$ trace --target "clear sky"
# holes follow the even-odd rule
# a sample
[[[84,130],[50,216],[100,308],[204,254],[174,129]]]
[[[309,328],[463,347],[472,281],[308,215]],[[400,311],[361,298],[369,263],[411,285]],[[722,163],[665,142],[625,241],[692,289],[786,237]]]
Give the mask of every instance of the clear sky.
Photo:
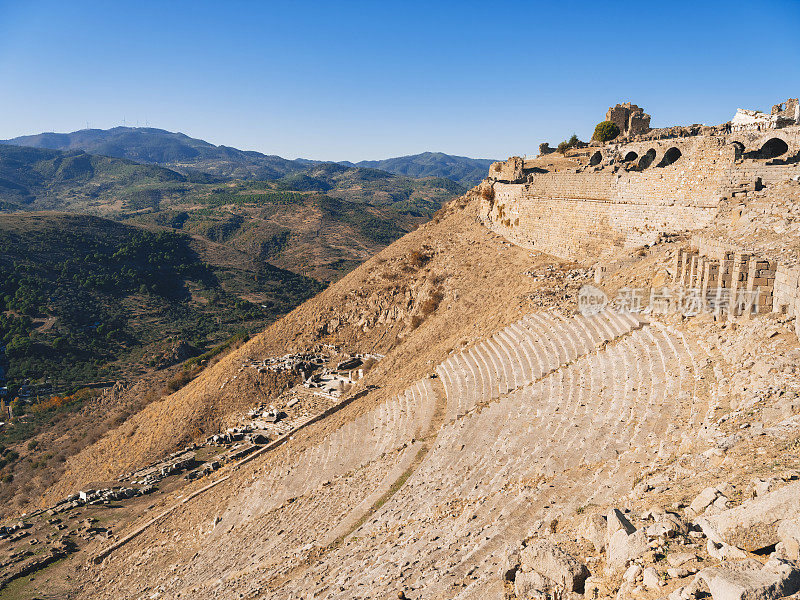
[[[609,106],[619,101],[633,101],[653,116],[652,125],[727,122],[738,107],[768,110],[773,104],[800,93],[800,0],[656,2],[554,1],[544,2],[316,1],[81,1],[0,0],[0,139],[40,132],[146,124],[231,146],[285,156],[333,160],[375,159],[427,151],[493,158],[536,153],[540,141],[558,142],[575,132],[586,140]]]

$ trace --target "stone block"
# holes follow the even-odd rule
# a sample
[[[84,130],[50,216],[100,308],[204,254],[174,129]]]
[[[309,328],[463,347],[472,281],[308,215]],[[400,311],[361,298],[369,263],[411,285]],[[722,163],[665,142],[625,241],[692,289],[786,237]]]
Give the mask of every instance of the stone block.
[[[586,565],[554,544],[546,541],[537,541],[520,551],[520,560],[523,570],[532,569],[557,585],[568,591],[582,592],[584,588],[584,582],[589,575]]]
[[[743,503],[739,506],[723,511],[718,514],[701,518],[696,521],[708,538],[716,542],[728,544],[751,552],[779,542],[778,527],[782,521],[793,520],[800,517],[800,482],[794,482]]]
[[[644,555],[648,551],[647,538],[643,529],[639,529],[629,535],[624,529],[620,529],[612,535],[607,546],[607,563],[609,568],[613,571],[619,571],[627,567],[628,562]]]
[[[800,571],[792,565],[772,558],[763,566],[755,560],[749,559],[736,563],[728,563],[720,566],[704,569],[698,574],[707,584],[713,600],[772,600],[790,595],[800,590]]]

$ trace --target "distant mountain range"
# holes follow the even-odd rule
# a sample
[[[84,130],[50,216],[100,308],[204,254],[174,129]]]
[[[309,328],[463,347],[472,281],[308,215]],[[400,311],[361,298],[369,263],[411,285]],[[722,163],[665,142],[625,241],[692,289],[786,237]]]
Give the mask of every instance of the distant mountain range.
[[[324,162],[301,159],[292,160],[253,151],[245,151],[222,145],[216,146],[205,141],[182,134],[154,128],[115,127],[107,130],[86,129],[69,133],[43,133],[4,140],[0,140],[1,144],[69,151],[79,150],[92,154],[164,166],[182,173],[192,178],[199,173],[218,179],[273,180],[307,170],[310,166]],[[475,185],[487,174],[491,159],[476,159],[431,152],[416,155],[354,163],[343,161],[338,164],[378,169],[413,178],[441,177],[450,179],[468,187]]]
[[[466,187],[474,186],[486,176],[493,159],[475,159],[467,157],[457,156],[436,152],[425,152],[420,154],[379,160],[356,162],[354,166],[378,169],[413,178],[438,177],[445,177],[460,183]],[[343,163],[350,165],[354,163]]]
[[[39,209],[74,209],[73,205],[81,201],[90,202],[100,199],[107,195],[119,194],[124,190],[138,189],[143,186],[165,189],[178,187],[189,180],[185,175],[158,165],[137,163],[129,160],[99,155],[88,154],[80,150],[65,151],[9,145],[0,145],[0,211],[24,207]]]
[[[0,213],[27,211],[56,211],[90,214],[143,225],[180,230],[217,244],[222,243],[258,262],[269,259],[274,265],[328,282],[337,278],[397,238],[429,219],[443,203],[466,192],[465,187],[446,177],[429,177],[416,179],[376,169],[332,163],[305,163],[300,170],[272,180],[207,181],[208,175],[193,171],[191,176],[164,166],[88,153],[77,149],[57,150],[0,144]]]

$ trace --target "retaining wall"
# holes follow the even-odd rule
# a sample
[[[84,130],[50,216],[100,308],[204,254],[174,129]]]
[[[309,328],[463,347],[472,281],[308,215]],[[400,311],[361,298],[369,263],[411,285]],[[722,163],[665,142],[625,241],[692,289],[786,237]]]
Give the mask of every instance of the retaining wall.
[[[743,192],[800,174],[797,157],[800,152],[800,127],[756,134],[710,135],[636,142],[589,150],[595,160],[570,172],[530,172],[520,169],[519,158],[511,159],[497,171],[490,171],[487,181],[493,186],[494,198],[483,202],[480,216],[486,226],[516,244],[569,260],[592,260],[614,249],[629,249],[656,242],[661,234],[701,229],[712,222],[722,201]],[[776,137],[784,141],[789,149],[783,156],[766,159],[752,158],[754,152]],[[648,152],[656,157],[649,164],[639,163]]]

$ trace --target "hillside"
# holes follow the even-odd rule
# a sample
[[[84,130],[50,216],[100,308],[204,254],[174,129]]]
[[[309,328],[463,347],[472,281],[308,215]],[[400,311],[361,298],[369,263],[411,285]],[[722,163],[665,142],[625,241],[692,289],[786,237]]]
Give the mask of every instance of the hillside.
[[[450,155],[438,152],[424,152],[424,153],[381,160],[368,160],[355,163],[354,166],[374,168],[414,178],[435,177],[442,177],[451,179],[467,187],[471,187],[479,183],[484,177],[493,159],[475,159],[466,157]]]
[[[39,502],[57,515],[32,514],[21,532],[50,541],[62,519],[77,543],[62,552],[72,556],[40,571],[34,583],[17,576],[6,597],[141,598],[338,598],[591,599],[783,598],[800,592],[797,534],[800,425],[798,228],[800,127],[730,133],[724,126],[680,137],[645,137],[572,154],[569,161],[511,159],[494,165],[481,185],[441,208],[431,221],[408,233],[201,373],[181,389],[136,408],[125,421],[65,460],[61,476]],[[0,546],[19,574],[38,560],[18,558],[25,538],[15,529],[15,540]],[[136,497],[111,503],[112,481],[122,481]],[[40,449],[16,447],[14,461],[36,461]],[[169,470],[176,457],[194,457],[184,471]],[[87,501],[63,499],[81,489]],[[88,518],[102,524],[82,529]]]
[[[55,427],[53,420],[75,411],[98,394],[87,390],[75,396],[74,390],[104,382],[127,381],[170,367],[238,338],[245,339],[323,288],[323,284],[265,263],[248,265],[247,260],[210,247],[188,236],[167,231],[150,230],[89,216],[45,213],[0,215],[0,336],[0,361],[11,398],[20,397],[11,407],[15,413],[32,415],[26,421],[0,428],[0,446],[23,442]],[[15,477],[18,486],[25,482],[25,464],[7,466],[3,474]],[[6,487],[1,491],[6,501],[15,489]],[[162,385],[169,377],[155,377]],[[50,446],[51,457],[59,453]],[[47,468],[60,467],[56,461]]]
[[[269,182],[253,181],[207,183],[196,176],[188,177],[162,167],[88,154],[75,150],[63,151],[0,145],[0,211],[53,210],[92,214],[186,232],[215,246],[231,248],[244,262],[268,260],[274,264],[317,279],[333,281],[407,231],[428,219],[445,201],[464,192],[464,188],[446,178],[412,179],[378,170],[332,164],[304,165],[301,171]]]
[[[147,368],[152,356],[147,347],[169,339],[181,340],[201,349],[220,343],[238,331],[255,331],[319,290],[321,284],[265,264],[257,271],[257,285],[251,275],[239,274],[190,237],[167,231],[152,231],[91,216],[41,213],[0,216],[0,243],[4,249],[0,261],[0,298],[2,314],[0,333],[6,352],[8,381],[14,387],[27,380],[38,382],[47,381],[58,387],[124,376]],[[247,291],[258,297],[258,305],[240,299],[237,294]]]
[[[179,133],[153,128],[116,127],[106,130],[88,129],[67,133],[44,133],[19,137],[7,140],[0,140],[1,144],[69,151],[80,150],[87,153],[125,159],[137,162],[163,165],[192,176],[199,172],[223,179],[272,180],[304,171],[310,166],[322,163],[305,159],[290,160],[253,151],[245,151],[226,146],[219,146]],[[347,166],[374,168],[416,179],[434,177],[450,179],[466,187],[474,185],[482,179],[492,160],[476,159],[431,152],[421,154],[374,161],[362,161],[358,163],[341,162]]]
[[[15,210],[30,208],[50,208],[73,204],[89,207],[99,204],[98,199],[106,195],[119,194],[124,191],[148,187],[166,190],[181,190],[187,178],[177,172],[157,166],[140,164],[127,160],[87,154],[79,150],[65,152],[52,150],[28,148],[18,146],[0,145],[0,211]]]
[[[504,598],[507,587],[501,567],[516,549],[554,543],[592,568],[594,590],[614,596],[622,581],[609,551],[596,550],[590,539],[606,544],[596,521],[617,505],[642,533],[654,523],[643,515],[654,505],[687,507],[706,486],[718,485],[731,501],[742,502],[753,478],[800,467],[782,448],[797,432],[774,429],[782,417],[774,395],[759,414],[772,434],[759,439],[739,428],[748,419],[735,408],[748,394],[732,392],[751,356],[764,362],[750,381],[763,390],[773,369],[797,358],[797,343],[786,328],[757,320],[726,334],[726,325],[701,316],[688,322],[609,314],[583,318],[569,311],[592,271],[508,244],[479,223],[482,198],[477,194],[445,208],[434,221],[407,235],[221,361],[178,392],[148,406],[66,463],[65,476],[53,489],[53,498],[144,464],[182,443],[181,432],[208,424],[210,414],[235,414],[258,402],[265,375],[247,367],[253,359],[304,351],[328,342],[353,352],[376,352],[386,355],[351,391],[353,401],[325,419],[295,432],[290,441],[196,484],[131,505],[134,514],[124,514],[127,532],[164,510],[171,510],[66,588],[55,569],[37,578],[39,592],[72,589],[78,598],[140,597],[157,591],[167,597],[388,597],[399,588],[410,598]],[[643,284],[670,264],[676,242],[669,239],[619,264],[609,289]],[[719,563],[678,528],[656,552],[694,552],[690,566]],[[100,540],[72,560],[83,560],[110,543]],[[757,439],[764,464],[746,459]],[[644,567],[665,560],[656,554],[641,560]],[[725,438],[724,451],[712,441]],[[658,598],[647,590],[638,597]]]

